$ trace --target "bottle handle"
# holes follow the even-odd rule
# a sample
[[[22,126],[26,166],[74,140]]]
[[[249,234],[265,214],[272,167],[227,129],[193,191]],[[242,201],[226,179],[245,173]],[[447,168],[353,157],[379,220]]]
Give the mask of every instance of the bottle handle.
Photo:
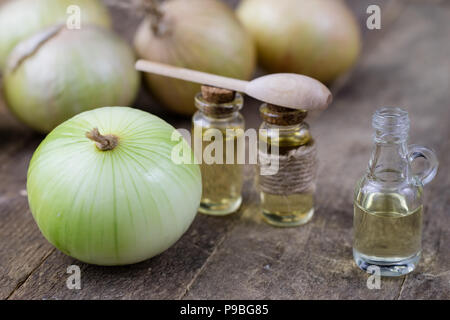
[[[426,160],[427,164],[425,169],[417,175],[423,186],[427,184],[433,180],[437,173],[439,163],[437,159],[436,155],[433,150],[422,146],[416,145],[409,145],[409,155],[408,157],[410,162],[412,162],[418,158],[423,158]]]

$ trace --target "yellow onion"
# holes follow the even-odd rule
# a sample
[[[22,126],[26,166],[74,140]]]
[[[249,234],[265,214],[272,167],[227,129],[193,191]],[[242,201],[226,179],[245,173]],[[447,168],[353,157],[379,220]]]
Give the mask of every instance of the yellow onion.
[[[255,63],[255,49],[251,38],[241,25],[231,9],[224,4],[216,0],[169,0],[153,8],[150,15],[141,24],[135,36],[135,46],[140,57],[150,60],[241,79],[249,79],[254,71]],[[194,100],[195,94],[199,92],[200,86],[195,84],[154,75],[146,74],[147,84],[156,98],[170,109],[180,114],[189,115],[195,112]]]
[[[237,12],[240,19],[253,36],[257,46],[259,62],[269,72],[287,72],[298,73],[313,77],[325,83],[329,83],[348,70],[356,61],[360,52],[360,31],[355,18],[343,2],[339,0],[244,0],[238,8]]]
[[[78,30],[70,30],[63,26],[51,27],[38,33],[17,45],[9,57],[4,76],[4,95],[8,106],[13,113],[27,125],[40,132],[47,133],[62,122],[83,111],[110,105],[128,105],[135,99],[140,83],[139,73],[134,69],[135,57],[133,51],[127,43],[110,31],[100,27],[87,25]]]
[[[85,24],[94,24],[105,27],[111,27],[111,20],[108,12],[104,5],[98,0],[8,0],[0,4],[0,72],[4,69],[8,55],[16,45],[22,40],[45,28],[55,24],[65,23],[70,16],[67,12],[68,7],[72,5],[78,6],[81,11],[81,27]]]

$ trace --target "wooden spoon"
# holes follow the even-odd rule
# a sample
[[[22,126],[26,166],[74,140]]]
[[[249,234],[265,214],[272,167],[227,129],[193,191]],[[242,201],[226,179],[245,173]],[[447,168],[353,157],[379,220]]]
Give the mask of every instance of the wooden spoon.
[[[325,110],[332,101],[332,95],[328,88],[320,82],[312,78],[297,74],[290,74],[286,73],[278,74],[271,74],[249,81],[245,81],[192,70],[144,60],[139,60],[136,64],[136,69],[140,71],[161,75],[169,77],[211,86],[223,88],[244,93],[261,101],[275,105],[284,107],[311,111],[316,110]]]

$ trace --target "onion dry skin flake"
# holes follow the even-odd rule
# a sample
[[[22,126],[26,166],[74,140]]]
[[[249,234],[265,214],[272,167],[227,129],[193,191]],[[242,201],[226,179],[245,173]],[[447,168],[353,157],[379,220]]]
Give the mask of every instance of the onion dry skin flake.
[[[172,126],[155,116],[140,110],[123,107],[104,107],[79,114],[55,128],[42,142],[31,159],[27,179],[28,198],[31,211],[39,228],[47,240],[64,253],[86,263],[109,266],[133,264],[150,258],[168,249],[185,233],[195,217],[200,202],[202,186],[200,170],[198,164],[176,164],[172,159],[173,149],[181,144],[183,152],[188,153],[189,159],[193,159],[193,151]],[[172,140],[172,136],[181,138]]]

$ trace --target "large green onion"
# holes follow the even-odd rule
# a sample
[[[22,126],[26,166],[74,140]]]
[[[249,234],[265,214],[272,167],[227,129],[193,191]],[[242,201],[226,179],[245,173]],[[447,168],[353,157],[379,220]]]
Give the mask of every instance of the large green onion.
[[[172,140],[175,129],[160,118],[139,110],[122,107],[106,107],[82,113],[58,126],[43,141],[33,156],[29,167],[27,187],[31,211],[43,235],[54,245],[64,253],[87,263],[102,265],[121,265],[139,262],[159,254],[175,243],[188,228],[195,217],[201,196],[201,174],[197,164],[174,164],[171,155],[174,147],[186,144],[183,149],[192,154],[187,142]]]

